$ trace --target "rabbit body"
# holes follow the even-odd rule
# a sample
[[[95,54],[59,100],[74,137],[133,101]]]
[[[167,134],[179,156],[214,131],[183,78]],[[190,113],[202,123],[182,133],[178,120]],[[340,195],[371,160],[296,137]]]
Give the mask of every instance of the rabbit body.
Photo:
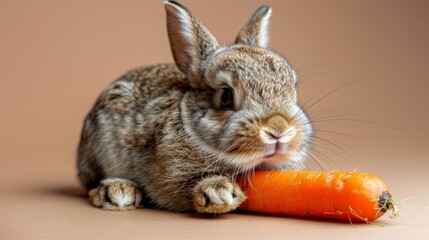
[[[271,10],[264,6],[257,11],[239,33],[235,45],[219,46],[215,39],[191,12],[177,2],[169,1],[164,3],[167,11],[167,25],[175,64],[161,64],[138,68],[127,73],[111,84],[103,91],[85,120],[78,151],[77,165],[79,179],[86,188],[94,205],[108,210],[126,210],[134,208],[141,203],[175,211],[194,211],[208,213],[222,213],[234,210],[247,198],[234,180],[238,174],[245,174],[259,168],[270,169],[285,169],[299,166],[312,132],[310,121],[298,105],[295,86],[297,76],[281,55],[266,48],[266,40],[263,35]]]
[[[203,163],[188,160],[193,159],[205,160],[198,151],[194,151],[186,138],[177,139],[185,135],[181,121],[179,104],[186,90],[186,77],[172,64],[140,68],[130,72],[110,85],[101,95],[92,110],[86,118],[78,152],[79,158],[78,166],[80,179],[88,189],[96,188],[102,178],[113,177],[127,179],[140,185],[151,195],[160,199],[180,198],[174,201],[169,200],[164,203],[156,203],[165,207],[178,210],[187,209],[186,202],[193,198],[188,190],[184,192],[177,188],[183,188],[189,178],[187,169],[194,169]],[[181,145],[185,149],[191,149],[179,155]],[[181,207],[175,203],[183,203]]]

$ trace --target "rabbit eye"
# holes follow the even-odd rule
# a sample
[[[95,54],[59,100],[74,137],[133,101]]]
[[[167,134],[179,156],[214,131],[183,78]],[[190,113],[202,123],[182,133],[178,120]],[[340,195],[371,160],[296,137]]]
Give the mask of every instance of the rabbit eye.
[[[222,87],[222,92],[220,98],[220,106],[222,110],[233,110],[234,108],[234,94],[232,89],[228,87],[224,87],[223,89]]]

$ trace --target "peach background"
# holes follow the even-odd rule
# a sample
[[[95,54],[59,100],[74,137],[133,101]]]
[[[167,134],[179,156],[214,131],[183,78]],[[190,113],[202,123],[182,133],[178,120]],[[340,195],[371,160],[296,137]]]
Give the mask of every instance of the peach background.
[[[379,221],[385,228],[375,224],[354,226],[333,222],[266,216],[236,214],[207,218],[148,209],[122,213],[106,212],[93,208],[87,203],[75,177],[74,158],[82,121],[97,96],[105,86],[127,70],[140,65],[172,61],[165,26],[165,14],[161,1],[80,1],[32,0],[22,1],[2,0],[0,4],[0,181],[0,239],[76,239],[80,238],[183,239],[230,239],[234,238],[307,239],[318,237],[349,239],[403,239],[402,233],[417,240],[429,237],[429,192],[428,161],[429,145],[427,139],[429,132],[428,90],[429,22],[429,1],[333,1],[225,1],[183,1],[202,21],[223,44],[231,42],[242,25],[258,6],[266,4],[273,8],[270,46],[285,55],[296,69],[301,81],[299,90],[301,102],[322,100],[308,110],[314,121],[317,136],[326,140],[316,140],[315,145],[323,150],[313,154],[325,165],[324,169],[356,170],[377,174],[388,182],[401,209],[402,216],[394,220],[384,217]],[[341,86],[345,87],[323,98],[328,94]],[[309,159],[309,164],[318,169],[313,160]]]

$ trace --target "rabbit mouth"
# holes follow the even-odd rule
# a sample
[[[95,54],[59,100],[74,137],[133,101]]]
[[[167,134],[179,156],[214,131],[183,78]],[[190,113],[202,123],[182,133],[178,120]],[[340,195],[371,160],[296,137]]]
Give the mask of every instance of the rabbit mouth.
[[[285,164],[285,163],[289,161],[289,157],[288,154],[277,152],[273,152],[275,153],[265,155],[261,158],[262,162],[272,166]]]
[[[263,156],[263,158],[268,160],[269,159],[276,157],[284,157],[282,158],[286,157],[285,154],[280,153],[276,152],[269,154]]]
[[[287,152],[285,144],[279,141],[276,142],[270,145],[263,156],[264,159],[267,159],[272,158],[278,156],[285,158]]]
[[[289,150],[287,146],[283,143],[278,142],[269,145],[262,149],[257,150],[252,152],[234,152],[234,154],[228,155],[227,161],[231,164],[236,165],[240,168],[245,171],[262,165],[265,166],[272,166],[270,167],[283,166],[289,162],[293,161],[293,151]]]
[[[284,143],[276,142],[269,147],[262,157],[261,161],[267,164],[272,165],[284,164],[284,163],[289,161],[289,156],[288,152]]]

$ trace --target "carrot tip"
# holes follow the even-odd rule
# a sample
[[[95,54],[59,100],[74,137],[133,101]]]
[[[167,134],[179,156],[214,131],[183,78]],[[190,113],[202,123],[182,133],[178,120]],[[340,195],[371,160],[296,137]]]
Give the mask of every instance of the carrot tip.
[[[397,207],[394,203],[392,199],[392,197],[390,193],[386,191],[383,191],[379,198],[379,207],[381,212],[385,212],[391,209],[392,209],[392,213],[389,217],[392,219],[400,215]]]
[[[391,195],[388,191],[383,191],[380,196],[378,201],[379,205],[379,208],[381,212],[385,212],[393,208],[392,196]]]

